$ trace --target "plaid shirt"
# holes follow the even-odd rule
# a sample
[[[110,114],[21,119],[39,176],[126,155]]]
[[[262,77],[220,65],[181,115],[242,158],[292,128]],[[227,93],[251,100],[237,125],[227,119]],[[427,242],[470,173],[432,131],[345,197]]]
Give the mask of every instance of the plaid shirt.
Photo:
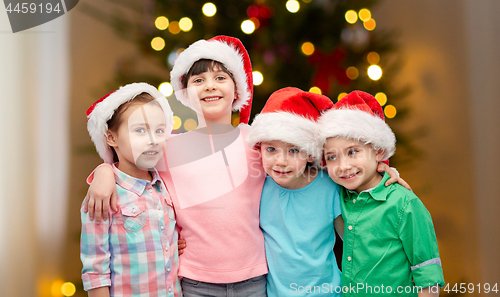
[[[118,213],[110,214],[110,219],[97,224],[89,219],[88,213],[81,212],[82,227],[81,240],[82,279],[85,291],[104,286],[110,286],[110,296],[165,296],[172,297],[182,296],[179,280],[177,276],[178,266],[178,255],[176,223],[173,208],[167,204],[168,194],[162,181],[155,170],[152,182],[134,178],[120,171],[113,165],[120,209]]]

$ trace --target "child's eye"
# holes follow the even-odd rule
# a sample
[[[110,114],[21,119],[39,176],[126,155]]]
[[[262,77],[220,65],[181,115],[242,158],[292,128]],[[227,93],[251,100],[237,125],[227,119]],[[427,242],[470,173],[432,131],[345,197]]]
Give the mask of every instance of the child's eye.
[[[221,81],[226,79],[226,77],[224,76],[220,76],[216,77],[216,79],[217,80]]]
[[[293,154],[299,153],[299,150],[296,148],[292,148],[288,151]]]
[[[270,152],[274,152],[277,150],[273,147],[268,147],[267,146],[266,151]]]
[[[351,149],[348,151],[348,155],[351,156],[355,155],[355,154],[359,151],[355,149]]]
[[[203,80],[201,78],[197,78],[193,80],[193,83],[201,83]]]
[[[162,134],[164,133],[164,129],[158,129],[157,128],[156,133],[161,134]]]
[[[329,155],[331,156],[327,156],[327,161],[333,161],[337,159],[337,157],[333,155]]]
[[[135,132],[140,133],[144,133],[147,131],[143,128],[137,128],[135,131]]]

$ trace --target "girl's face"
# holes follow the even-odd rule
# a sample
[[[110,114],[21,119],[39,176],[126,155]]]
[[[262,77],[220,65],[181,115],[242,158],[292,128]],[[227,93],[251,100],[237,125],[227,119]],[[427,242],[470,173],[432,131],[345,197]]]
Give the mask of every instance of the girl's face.
[[[154,101],[145,104],[139,103],[130,105],[126,111],[122,114],[121,121],[116,132],[109,131],[108,136],[108,144],[114,148],[117,154],[119,161],[119,169],[130,175],[134,176],[134,172],[147,170],[155,167],[163,154],[162,146],[166,136],[166,123],[165,116],[162,109]]]
[[[312,162],[314,158],[308,156],[306,152],[295,146],[281,141],[276,140],[274,141],[261,142],[261,149],[262,161],[265,172],[279,185],[288,189],[298,189],[303,187],[308,184],[307,177],[304,173],[308,162]]]
[[[202,113],[207,122],[223,124],[228,124],[226,123],[228,116],[230,121],[232,105],[236,95],[235,90],[235,83],[229,74],[219,69],[214,69],[189,77],[187,84],[187,94],[188,99],[198,113]]]
[[[374,150],[371,145],[362,143],[354,140],[339,137],[339,138],[332,137],[327,139],[325,146],[325,159],[329,175],[334,182],[350,190],[353,190],[359,193],[363,191],[377,186],[382,178],[377,171],[378,162],[382,159],[384,152]]]

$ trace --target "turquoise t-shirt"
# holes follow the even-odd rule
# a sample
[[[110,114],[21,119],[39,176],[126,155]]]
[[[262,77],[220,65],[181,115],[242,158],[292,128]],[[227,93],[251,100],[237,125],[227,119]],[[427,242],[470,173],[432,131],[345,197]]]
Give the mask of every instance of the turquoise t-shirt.
[[[292,190],[279,186],[271,177],[267,176],[262,192],[260,208],[260,223],[265,239],[265,248],[269,271],[267,278],[267,292],[268,296],[330,296],[341,296],[340,275],[333,249],[335,241],[334,219],[341,214],[341,210],[339,197],[340,187],[332,181],[326,172],[320,171],[316,179],[304,188]]]

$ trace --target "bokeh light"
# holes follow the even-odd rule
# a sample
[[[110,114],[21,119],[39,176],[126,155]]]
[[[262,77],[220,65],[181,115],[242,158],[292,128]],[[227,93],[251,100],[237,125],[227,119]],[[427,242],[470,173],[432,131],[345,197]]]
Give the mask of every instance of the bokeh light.
[[[394,118],[396,116],[397,112],[396,108],[392,105],[387,105],[384,109],[384,113],[387,118]]]
[[[309,92],[318,94],[322,94],[322,93],[321,89],[315,86],[314,86],[310,88],[309,91]]]
[[[366,30],[371,31],[375,29],[376,25],[375,19],[371,18],[368,20],[363,22],[363,24]]]
[[[349,79],[354,80],[358,78],[359,74],[359,72],[357,68],[352,66],[350,67],[348,67],[346,71],[346,75],[347,75]]]
[[[304,54],[310,56],[308,55],[312,55],[314,53],[315,49],[314,45],[310,42],[305,42],[304,44],[303,42],[301,49]]]
[[[345,17],[346,21],[351,24],[357,23],[356,22],[358,18],[357,14],[354,10],[350,10],[346,12]]]
[[[261,72],[257,71],[253,71],[252,73],[253,77],[253,85],[257,85],[255,86],[261,85],[264,79],[264,78]]]
[[[65,296],[72,296],[75,294],[76,290],[76,288],[74,284],[70,282],[67,282],[63,284],[61,288],[62,294]]]
[[[387,98],[386,94],[382,92],[378,92],[375,96],[376,99],[382,107],[383,106],[387,103]]]
[[[169,24],[169,20],[164,16],[160,16],[155,20],[155,24],[156,28],[160,30],[166,30]]]
[[[368,69],[368,77],[369,75],[370,79],[375,80],[375,81],[380,79],[382,75],[382,69],[377,65],[371,65]]]
[[[173,130],[175,130],[179,129],[182,125],[182,121],[180,117],[176,116],[174,116],[173,119],[174,123],[173,124]]]
[[[180,31],[179,23],[175,21],[173,22],[171,22],[168,28],[169,32],[173,34],[178,34]]]
[[[339,101],[348,94],[344,92],[343,92],[339,94],[337,98],[338,102]]]
[[[168,82],[164,82],[159,85],[159,90],[164,96],[168,97],[172,95],[174,90],[173,89],[172,85]]]
[[[380,57],[378,53],[375,52],[371,52],[367,54],[367,60],[370,65],[374,65],[379,63],[380,59]]]
[[[255,23],[250,20],[244,20],[241,25],[241,29],[244,33],[249,34],[253,33],[255,30]]]
[[[286,4],[286,7],[289,12],[294,13],[298,12],[300,8],[300,5],[298,1],[296,0],[288,0]]]
[[[217,10],[216,6],[212,3],[210,2],[208,2],[203,5],[202,10],[203,14],[208,17],[212,17],[216,14]]]
[[[371,18],[371,14],[370,10],[364,8],[359,11],[359,19],[362,21],[366,21],[370,19]]]
[[[64,284],[64,283],[61,279],[57,279],[53,281],[51,285],[51,292],[52,296],[61,296],[61,289]]]
[[[260,22],[258,18],[252,17],[251,19],[250,17],[250,22],[251,20],[254,24],[255,25],[255,29],[259,28],[260,24]]]
[[[187,32],[191,30],[193,26],[193,23],[191,19],[187,17],[182,17],[179,22],[179,26],[182,31]]]
[[[163,38],[159,37],[154,37],[151,42],[151,46],[154,50],[159,51],[161,51],[165,46],[165,42]]]
[[[184,123],[184,129],[187,131],[191,131],[196,129],[197,128],[197,124],[196,120],[192,119],[187,119]]]

